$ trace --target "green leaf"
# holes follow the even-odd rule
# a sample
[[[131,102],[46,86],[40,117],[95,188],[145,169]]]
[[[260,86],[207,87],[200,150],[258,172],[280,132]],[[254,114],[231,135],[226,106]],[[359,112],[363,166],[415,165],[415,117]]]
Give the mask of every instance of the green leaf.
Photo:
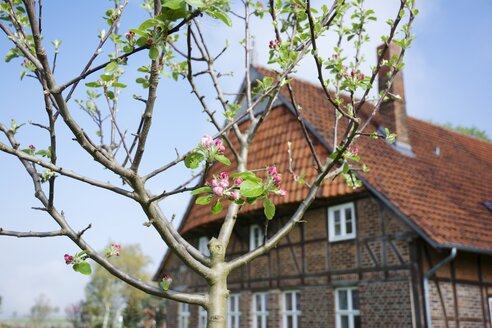
[[[240,188],[240,192],[242,196],[249,198],[255,198],[261,195],[264,191],[264,187],[262,183],[260,182],[250,180],[246,180],[241,183]]]
[[[168,8],[174,10],[180,9],[185,2],[184,0],[165,0],[162,5],[162,7]]]
[[[220,202],[220,200],[217,200],[214,204],[211,209],[213,214],[217,214],[221,212],[223,210],[223,206]]]
[[[255,182],[261,182],[262,180],[256,176],[253,172],[249,171],[245,171],[247,172],[242,172],[231,174],[232,178],[240,178],[244,180],[249,180]]]
[[[149,58],[153,60],[156,60],[159,56],[159,51],[157,47],[151,47],[149,51]]]
[[[146,20],[142,23],[141,24],[138,29],[141,30],[145,30],[150,28],[156,26],[160,25],[162,23],[160,21],[154,18],[151,18]]]
[[[194,195],[207,192],[212,192],[212,188],[209,186],[206,186],[202,187],[195,189],[190,193],[193,195]]]
[[[342,173],[346,174],[347,173],[350,171],[350,167],[348,163],[346,161],[343,165]]]
[[[130,29],[130,32],[132,32],[136,34],[140,35],[144,37],[149,37],[149,34],[145,32],[138,29]]]
[[[268,220],[274,219],[273,218],[275,214],[275,206],[273,202],[268,198],[265,198],[263,202],[264,212],[265,215]]]
[[[101,87],[101,85],[97,82],[89,82],[84,84],[88,87],[94,88]]]
[[[192,169],[196,169],[204,159],[204,155],[202,153],[194,152],[186,156],[186,157],[184,161],[186,167]]]
[[[84,261],[83,261],[79,263],[77,268],[76,271],[80,272],[82,274],[86,275],[90,275],[92,272],[90,264]],[[75,265],[73,266],[75,267]],[[75,268],[73,269],[75,270]]]
[[[113,100],[115,97],[115,95],[113,91],[109,90],[105,92],[107,93],[106,94],[109,99]]]
[[[113,87],[124,88],[126,87],[126,85],[122,83],[119,82],[116,82],[112,83],[112,85]]]
[[[215,155],[215,159],[220,162],[226,165],[231,165],[231,161],[225,156],[220,154],[216,154],[218,155]]]
[[[118,67],[118,63],[114,61],[112,61],[107,65],[106,66],[104,70],[107,72],[111,72],[115,71]]]
[[[195,204],[204,205],[206,205],[210,203],[213,197],[213,195],[209,195],[205,196],[202,196],[197,198],[195,202]]]
[[[220,20],[230,27],[232,26],[232,22],[228,15],[220,9],[216,8],[212,8],[206,11],[206,13],[212,17]]]
[[[189,3],[189,5],[194,7],[201,8],[205,6],[205,3],[201,0],[185,0],[188,5]]]
[[[101,76],[100,76],[103,81],[108,82],[112,80],[113,79],[113,75],[102,74]]]

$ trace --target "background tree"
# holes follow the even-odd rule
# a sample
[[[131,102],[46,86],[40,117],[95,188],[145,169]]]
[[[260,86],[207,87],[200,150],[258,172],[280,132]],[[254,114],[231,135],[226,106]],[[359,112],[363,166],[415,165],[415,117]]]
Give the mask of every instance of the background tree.
[[[471,127],[467,127],[459,125],[455,125],[451,123],[447,123],[443,125],[443,126],[447,128],[458,132],[467,135],[486,141],[490,142],[491,140],[490,138],[484,130],[481,130],[473,126]]]
[[[123,316],[125,326],[136,326],[142,319],[144,315],[143,310],[143,303],[147,299],[148,295],[143,292],[124,283],[112,275],[106,270],[100,266],[96,266],[90,282],[86,285],[86,298],[93,317],[98,317],[101,326],[105,328],[109,326],[116,327],[118,319]],[[128,245],[123,247],[125,256],[117,256],[112,258],[113,265],[142,281],[148,282],[150,277],[144,270],[151,260],[141,252],[141,248],[137,245]]]
[[[51,315],[58,311],[58,309],[51,306],[50,301],[44,294],[40,294],[35,300],[33,305],[30,310],[30,321],[33,327],[37,328],[42,326]]]
[[[81,73],[64,82],[59,81],[56,63],[61,43],[52,40],[53,51],[47,51],[47,36],[43,34],[43,2],[31,0],[3,0],[0,6],[0,28],[13,45],[5,60],[21,58],[23,67],[21,76],[34,78],[42,89],[44,122],[32,121],[27,127],[20,122],[0,123],[0,131],[3,135],[0,151],[18,158],[31,180],[40,206],[35,208],[49,215],[58,226],[59,230],[44,232],[0,230],[0,234],[19,237],[68,236],[82,251],[65,255],[65,263],[82,274],[91,274],[90,260],[94,261],[115,277],[148,294],[202,306],[208,311],[208,327],[226,327],[227,279],[230,273],[273,248],[299,222],[313,201],[322,183],[341,175],[354,187],[360,185],[356,172],[362,169],[361,156],[351,145],[360,137],[395,139],[391,132],[364,131],[388,94],[393,78],[379,94],[370,91],[377,74],[383,66],[392,78],[403,68],[403,57],[413,38],[410,29],[417,11],[412,0],[399,0],[393,17],[388,20],[388,32],[382,39],[385,45],[376,66],[370,71],[362,72],[363,47],[369,39],[366,26],[377,18],[362,0],[350,2],[336,0],[313,7],[310,0],[272,0],[266,4],[244,1],[237,5],[224,0],[166,0],[142,1],[143,8],[149,12],[150,18],[121,35],[118,27],[128,1],[114,0],[114,5],[104,13],[109,29],[101,32],[93,55],[81,68]],[[311,150],[317,173],[314,179],[302,183],[308,190],[306,198],[299,205],[285,225],[260,247],[229,261],[224,259],[239,209],[247,202],[262,202],[266,219],[274,219],[276,197],[286,195],[281,188],[281,176],[274,166],[267,168],[248,167],[248,152],[255,135],[270,113],[281,88],[287,88],[298,116],[301,112],[289,83],[290,77],[302,59],[314,61],[321,89],[333,108],[326,113],[335,117],[332,155],[320,159],[301,120],[299,120]],[[170,249],[208,284],[208,292],[204,294],[172,291],[172,277],[166,277],[159,288],[128,273],[108,259],[118,251],[113,247],[102,255],[90,246],[84,235],[91,226],[77,230],[70,223],[57,200],[55,189],[61,179],[70,179],[115,193],[140,206],[147,219],[146,226],[153,227]],[[167,163],[141,164],[149,154],[148,147],[154,118],[159,80],[166,76],[187,84],[202,110],[217,131],[213,137],[205,136],[197,146]],[[225,212],[224,221],[217,236],[208,243],[210,256],[205,256],[179,234],[166,213],[159,204],[175,194],[190,192],[199,196],[196,202],[210,207],[213,213]],[[223,40],[223,49],[211,48],[199,23],[202,15],[220,21],[227,26],[242,24],[244,33],[235,41],[244,47],[244,66],[239,70],[245,74],[245,91],[237,97],[227,97],[223,80],[228,74],[217,70],[216,65],[227,51],[227,42]],[[250,26],[254,17],[270,21],[274,38],[269,43],[270,62],[278,71],[277,76],[251,81],[251,41]],[[112,178],[105,179],[81,174],[79,170],[61,166],[64,155],[59,133],[64,127],[70,131],[70,138]],[[145,90],[146,96],[133,95],[143,112],[127,122],[122,120],[121,102],[126,85],[122,82],[124,72],[136,68],[128,66],[136,55],[143,52],[148,55],[148,63],[135,69],[141,75],[134,81]],[[181,163],[193,170],[202,167],[202,172],[184,177],[182,183],[169,190],[159,190],[149,181],[172,176],[172,168]],[[23,130],[40,128],[46,138],[21,142]],[[209,179],[208,170],[216,161],[232,168]],[[382,59],[392,41],[401,47],[401,53],[387,60]],[[75,109],[84,111],[95,125],[97,131],[91,134],[85,120],[74,114]],[[335,39],[328,51],[318,51],[319,40],[325,36]],[[86,99],[75,102],[71,98],[86,80]],[[206,84],[214,90],[215,96],[205,98]],[[99,59],[103,50],[109,51],[109,61]],[[226,118],[226,124],[219,124],[218,111]],[[226,148],[232,158],[224,157]],[[240,125],[246,118],[249,124]]]

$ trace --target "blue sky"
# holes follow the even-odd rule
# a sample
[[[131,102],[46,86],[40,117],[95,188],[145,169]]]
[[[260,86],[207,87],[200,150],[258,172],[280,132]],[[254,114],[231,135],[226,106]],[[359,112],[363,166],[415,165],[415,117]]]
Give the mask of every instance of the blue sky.
[[[421,13],[415,24],[416,40],[408,52],[405,79],[408,115],[441,123],[449,122],[466,126],[475,126],[492,136],[492,111],[487,99],[492,68],[490,64],[492,23],[492,2],[485,0],[476,0],[467,5],[466,12],[461,1],[423,1],[419,6]],[[13,312],[26,313],[37,295],[44,292],[62,311],[66,304],[83,299],[83,288],[88,279],[66,267],[63,261],[63,254],[77,251],[70,241],[64,238],[46,239],[20,239],[0,237],[0,294],[4,299],[1,316],[10,316]],[[104,191],[99,190],[65,179],[59,179],[56,202],[76,229],[83,229],[89,222],[95,226],[84,235],[99,250],[112,240],[125,244],[138,242],[154,262],[149,271],[154,271],[165,251],[165,246],[152,230],[141,225],[146,220],[138,206]],[[175,157],[174,147],[182,153],[194,146],[201,135],[213,132],[186,84],[163,80],[160,86],[154,127],[143,167],[144,172]],[[109,2],[97,0],[80,1],[76,3],[58,0],[44,3],[46,41],[63,39],[56,76],[60,84],[80,71],[96,46],[98,29],[106,28],[101,18]],[[31,210],[31,206],[37,206],[30,181],[18,162],[8,155],[0,154],[0,176],[1,204],[0,227],[13,230],[49,230],[57,228],[44,213]],[[32,79],[19,80],[20,67],[18,62],[7,64],[1,62],[0,67],[0,94],[2,101],[0,121],[7,125],[13,117],[19,122],[40,121],[44,119],[39,87]],[[227,71],[234,71],[234,77],[225,78],[227,92],[236,92],[243,76],[242,63],[238,64],[239,48],[233,41],[240,31],[238,25],[229,31],[222,25],[206,19],[202,22],[213,48],[217,49],[224,45],[226,36],[231,42],[231,53],[223,57],[219,67]],[[76,146],[67,130],[60,124],[60,165],[116,183],[117,179],[104,171]],[[130,87],[122,97],[121,119],[130,130],[135,130],[142,105],[130,99],[133,93],[145,95],[138,87]],[[274,37],[265,23],[255,26],[257,63],[266,65],[268,40]],[[190,174],[182,166],[151,182],[150,187],[156,192],[176,185]],[[30,127],[21,130],[18,136],[23,146],[33,143],[42,148],[46,146],[45,135],[40,131]],[[138,1],[130,0],[127,14],[132,13],[122,21],[122,30],[132,27],[147,16],[138,7]],[[181,216],[187,204],[187,197],[179,197],[162,203],[165,214]],[[374,63],[379,37],[375,36],[366,48],[368,65]],[[299,76],[312,80],[316,77],[312,72],[312,63],[308,62],[299,69]],[[389,12],[388,1],[373,1],[377,13],[384,17]],[[72,110],[76,118],[85,124],[89,120],[72,104]],[[146,64],[146,57],[142,54],[131,60],[130,64]],[[0,53],[4,55],[10,44],[3,38],[0,42]],[[137,74],[130,71],[125,80],[130,84]],[[383,23],[373,27],[377,36],[382,30]],[[87,131],[93,133],[95,129],[88,124]],[[84,95],[80,87],[77,97]]]

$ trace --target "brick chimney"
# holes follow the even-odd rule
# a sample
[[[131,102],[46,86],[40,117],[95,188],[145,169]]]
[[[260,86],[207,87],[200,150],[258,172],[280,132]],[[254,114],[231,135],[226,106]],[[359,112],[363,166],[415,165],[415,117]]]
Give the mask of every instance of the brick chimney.
[[[395,77],[389,91],[390,94],[399,96],[402,99],[397,99],[390,96],[388,100],[382,103],[380,110],[380,115],[382,128],[388,128],[391,133],[395,133],[397,137],[397,143],[401,146],[407,148],[411,151],[407,123],[406,105],[404,87],[403,72],[399,71]],[[385,89],[390,78],[387,75],[390,69],[384,65],[380,70],[378,77],[379,92],[380,91]],[[384,55],[384,59],[388,60],[394,56],[399,56],[401,49],[398,45],[391,43]],[[381,53],[385,45],[382,45],[377,48],[378,57],[382,55]]]

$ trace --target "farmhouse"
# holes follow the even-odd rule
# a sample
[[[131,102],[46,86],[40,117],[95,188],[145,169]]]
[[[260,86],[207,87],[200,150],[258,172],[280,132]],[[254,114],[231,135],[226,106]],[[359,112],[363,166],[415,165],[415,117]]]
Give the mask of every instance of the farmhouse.
[[[402,97],[386,101],[367,132],[389,129],[397,134],[398,140],[394,145],[382,140],[358,139],[356,145],[363,160],[371,171],[359,174],[364,186],[357,189],[350,188],[339,178],[324,185],[304,219],[275,249],[234,272],[229,276],[228,327],[282,327],[305,328],[328,327],[491,327],[492,293],[492,144],[410,117],[406,116],[403,76],[400,72],[395,78],[391,92]],[[289,177],[287,143],[291,142],[292,155],[295,171],[304,173],[307,181],[316,175],[309,148],[286,90],[282,90],[273,110],[258,132],[250,151],[248,167],[252,169],[275,164],[285,177]],[[247,205],[241,210],[228,251],[228,257],[234,257],[258,246],[284,223],[307,192],[306,188],[286,178],[282,185],[288,192],[286,197],[276,199],[277,213],[266,229],[261,204]],[[293,80],[292,85],[297,101],[302,108],[302,117],[320,156],[328,156],[332,150],[334,111],[321,89],[307,82]],[[178,231],[206,254],[208,240],[218,233],[221,216],[212,214],[209,207],[195,204],[193,199]],[[173,289],[201,292],[207,284],[183,265],[175,254],[167,252],[154,279],[159,280],[166,273],[173,277]],[[206,312],[197,306],[170,302],[167,311],[169,327],[205,327]],[[252,72],[252,81],[275,73],[257,66]],[[379,86],[386,84],[387,75],[380,74]],[[224,169],[217,165],[212,168],[210,175]],[[399,50],[391,45],[389,55]]]

